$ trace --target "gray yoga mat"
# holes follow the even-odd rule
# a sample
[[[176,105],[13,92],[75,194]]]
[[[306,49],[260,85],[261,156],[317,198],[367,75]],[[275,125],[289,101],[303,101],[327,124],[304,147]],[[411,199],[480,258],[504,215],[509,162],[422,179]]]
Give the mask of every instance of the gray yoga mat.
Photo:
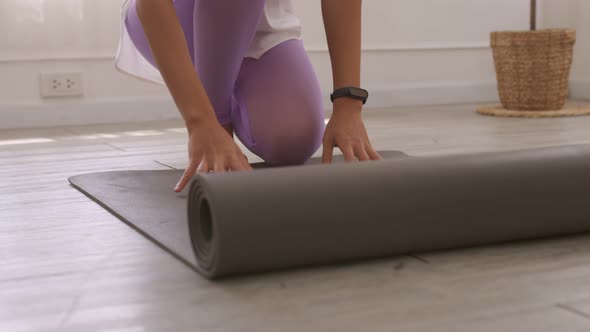
[[[590,231],[590,205],[588,198],[590,183],[590,146],[584,145],[501,152],[429,157],[410,157],[394,152],[383,161],[261,169],[250,172],[198,175],[193,178],[188,193],[174,194],[171,190],[181,171],[131,171],[85,174],[69,178],[73,185],[208,278],[310,265],[325,264],[408,253],[473,246],[572,234]]]
[[[172,191],[182,174],[183,170],[134,170],[132,171],[114,171],[80,174],[68,178],[69,182],[77,189],[116,216],[121,220],[192,268],[198,270],[198,265],[192,247],[187,216],[187,199],[190,186],[178,194]],[[407,157],[404,153],[396,151],[378,151],[384,159]],[[321,164],[321,158],[311,158],[303,167]],[[268,167],[264,163],[252,163],[251,166],[258,172]],[[342,155],[336,155],[333,160],[334,164],[344,163]]]

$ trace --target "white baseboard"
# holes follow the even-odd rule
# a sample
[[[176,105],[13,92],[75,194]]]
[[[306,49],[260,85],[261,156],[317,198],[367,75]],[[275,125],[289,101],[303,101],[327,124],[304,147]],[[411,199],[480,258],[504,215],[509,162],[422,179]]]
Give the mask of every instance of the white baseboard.
[[[171,99],[167,97],[137,97],[94,101],[90,100],[70,101],[66,103],[59,103],[55,101],[47,103],[16,105],[0,105],[0,128],[20,128],[49,127],[73,125],[100,124],[151,121],[161,120],[180,119],[180,115]],[[370,89],[371,95],[365,108],[377,108],[442,104],[483,103],[496,102],[498,98],[496,84],[494,80],[491,82],[468,82],[406,85],[387,88],[376,88]],[[326,94],[326,107],[328,113],[332,106]]]
[[[585,81],[581,80],[573,80],[570,84],[570,96],[572,99],[589,100],[590,100],[590,80]]]

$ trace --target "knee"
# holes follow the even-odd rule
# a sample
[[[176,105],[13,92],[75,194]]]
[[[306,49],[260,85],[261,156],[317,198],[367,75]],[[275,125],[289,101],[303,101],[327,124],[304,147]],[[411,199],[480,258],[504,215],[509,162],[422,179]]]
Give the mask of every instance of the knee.
[[[317,150],[321,144],[324,128],[323,117],[310,116],[303,119],[299,118],[298,121],[282,121],[273,125],[268,136],[264,137],[264,142],[259,139],[256,141],[260,148],[260,157],[270,165],[275,166],[299,165],[305,163]]]

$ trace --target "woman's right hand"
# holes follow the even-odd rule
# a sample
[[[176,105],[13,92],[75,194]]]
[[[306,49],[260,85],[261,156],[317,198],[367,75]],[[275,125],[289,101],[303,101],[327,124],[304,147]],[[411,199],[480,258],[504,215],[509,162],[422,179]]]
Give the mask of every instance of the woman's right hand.
[[[175,192],[181,192],[196,172],[207,172],[211,170],[216,172],[244,170],[251,170],[250,166],[232,137],[225,131],[216,118],[214,109],[194,67],[181,25],[174,8],[172,1],[165,1],[137,0],[137,13],[140,19],[158,68],[174,100],[186,123],[189,134],[189,165],[175,188]]]
[[[188,148],[189,156],[189,164],[174,190],[178,192],[182,191],[189,182],[194,174],[198,172],[206,173],[210,171],[216,172],[235,171],[252,170],[245,156],[233,139],[217,120],[212,120],[204,121],[194,125],[187,125],[189,136]]]

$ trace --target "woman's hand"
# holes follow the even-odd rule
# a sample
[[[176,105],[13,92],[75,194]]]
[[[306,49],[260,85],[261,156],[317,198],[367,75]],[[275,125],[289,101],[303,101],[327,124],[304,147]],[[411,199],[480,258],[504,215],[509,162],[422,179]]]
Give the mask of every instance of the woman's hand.
[[[331,61],[333,77],[333,88],[351,86],[360,87],[361,51],[361,18],[362,0],[322,0],[322,13]],[[334,101],[334,111],[325,131],[323,142],[323,163],[331,163],[334,146],[340,147],[346,161],[365,160],[377,160],[382,158],[374,150],[371,145],[361,116],[362,102],[351,98],[339,98]]]
[[[381,158],[371,145],[366,129],[362,120],[362,102],[346,98],[339,98],[334,101],[334,110],[325,131],[323,139],[323,150],[322,163],[332,163],[333,148],[337,146],[342,152],[346,161],[355,161],[380,160]]]
[[[219,172],[231,171],[252,170],[245,156],[232,138],[224,128],[214,118],[213,120],[203,121],[195,125],[188,125],[189,141],[188,145],[189,159],[189,164],[180,180],[174,190],[178,192],[182,191],[189,182],[193,175],[198,172],[206,173],[210,171]]]
[[[176,193],[182,191],[195,173],[200,172],[234,170],[247,170],[251,169],[244,156],[231,137],[218,122],[208,96],[195,70],[180,22],[175,11],[172,1],[137,0],[137,12],[148,40],[159,70],[187,126],[189,133],[189,165],[175,188]]]

